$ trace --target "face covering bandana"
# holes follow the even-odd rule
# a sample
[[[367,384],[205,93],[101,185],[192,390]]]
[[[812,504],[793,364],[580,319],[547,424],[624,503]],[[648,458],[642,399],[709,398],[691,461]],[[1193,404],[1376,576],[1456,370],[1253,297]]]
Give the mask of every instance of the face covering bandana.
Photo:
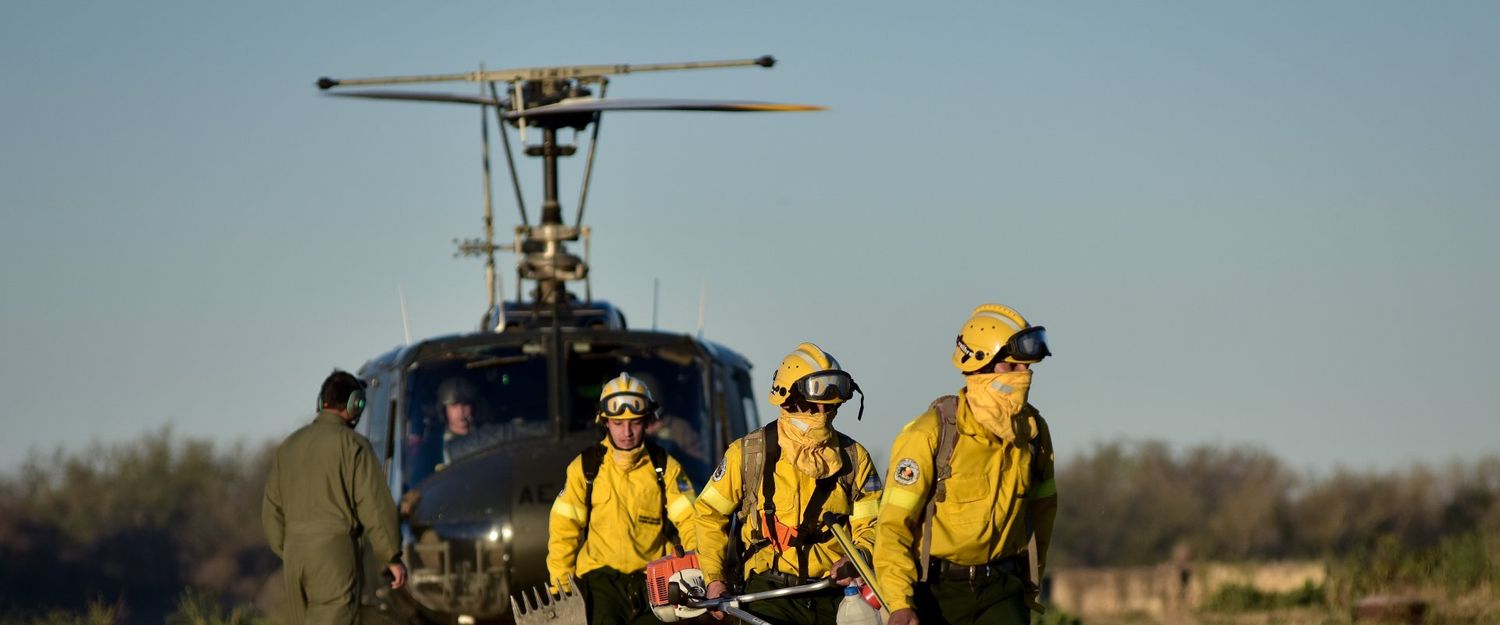
[[[800,473],[816,479],[820,479],[831,475],[842,467],[842,460],[836,449],[830,447],[834,434],[829,426],[830,414],[791,413],[783,410],[777,422],[779,443],[784,454],[789,454],[792,463]]]
[[[616,447],[611,437],[606,435],[604,442],[610,451],[610,456],[612,460],[619,469],[627,471],[633,468],[639,464],[644,456],[645,446],[644,442],[629,450],[622,450]]]
[[[966,398],[972,414],[977,422],[986,430],[1000,439],[1020,445],[1029,442],[1032,435],[1028,419],[1019,415],[1026,402],[1032,373],[1028,370],[985,374],[974,374],[966,377]]]

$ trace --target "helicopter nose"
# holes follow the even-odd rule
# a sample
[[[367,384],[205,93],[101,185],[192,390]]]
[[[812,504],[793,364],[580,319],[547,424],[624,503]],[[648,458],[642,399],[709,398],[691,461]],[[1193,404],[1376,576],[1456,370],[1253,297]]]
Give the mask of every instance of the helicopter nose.
[[[546,541],[548,516],[553,502],[564,483],[566,467],[580,445],[576,440],[554,445],[501,446],[447,465],[419,484],[420,498],[408,521],[418,540],[408,548],[413,557],[412,596],[430,610],[447,615],[470,615],[490,621],[508,614],[510,590],[546,584]]]

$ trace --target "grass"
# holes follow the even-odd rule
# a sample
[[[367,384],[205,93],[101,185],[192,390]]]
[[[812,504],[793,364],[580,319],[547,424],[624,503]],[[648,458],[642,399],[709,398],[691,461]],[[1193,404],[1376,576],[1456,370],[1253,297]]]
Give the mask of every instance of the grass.
[[[271,620],[246,605],[238,605],[226,608],[217,596],[203,591],[188,589],[180,596],[176,610],[166,618],[166,625],[271,625]]]

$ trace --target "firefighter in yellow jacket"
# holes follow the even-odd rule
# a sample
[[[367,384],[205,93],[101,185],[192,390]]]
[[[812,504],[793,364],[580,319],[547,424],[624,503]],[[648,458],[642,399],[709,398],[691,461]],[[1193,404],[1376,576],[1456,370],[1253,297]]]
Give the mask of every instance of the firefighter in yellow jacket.
[[[863,446],[831,428],[838,406],[850,399],[858,387],[833,357],[811,343],[803,343],[783,360],[775,374],[769,401],[782,411],[775,422],[732,443],[697,503],[700,564],[712,598],[728,593],[728,582],[743,575],[746,593],[787,587],[830,575],[846,586],[853,578],[843,565],[847,559],[835,537],[819,522],[826,511],[847,517],[854,544],[868,554],[873,548],[882,481]],[[744,608],[776,624],[834,623],[840,592],[834,589],[815,595],[756,601]],[[735,515],[741,520],[738,546],[729,537],[728,524]],[[728,570],[730,558],[740,563],[739,570]]]
[[[595,419],[606,426],[607,434],[600,443],[586,449],[567,466],[565,487],[555,500],[550,513],[547,565],[552,581],[564,589],[574,577],[578,578],[591,625],[653,624],[658,622],[649,609],[642,571],[649,562],[669,554],[677,546],[689,551],[696,548],[693,504],[694,490],[678,462],[646,437],[646,423],[656,415],[658,406],[648,388],[639,380],[624,373],[604,385]]]
[[[995,303],[977,307],[959,334],[952,362],[965,375],[965,387],[955,396],[941,398],[897,435],[890,458],[891,467],[879,516],[874,565],[882,594],[891,613],[890,624],[1029,624],[1031,610],[1042,611],[1036,596],[1050,541],[1056,506],[1052,443],[1046,422],[1027,400],[1033,365],[1049,355],[1044,328],[1030,325],[1018,312]]]

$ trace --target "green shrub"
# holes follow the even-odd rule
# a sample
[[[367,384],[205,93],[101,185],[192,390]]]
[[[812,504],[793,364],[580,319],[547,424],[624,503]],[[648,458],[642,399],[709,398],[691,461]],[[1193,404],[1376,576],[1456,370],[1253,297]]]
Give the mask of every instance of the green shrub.
[[[1326,606],[1326,591],[1325,586],[1308,581],[1300,588],[1281,593],[1261,591],[1250,585],[1240,584],[1230,584],[1219,587],[1202,605],[1202,610],[1210,612],[1256,612],[1294,608]]]
[[[1081,619],[1064,611],[1058,606],[1050,604],[1046,606],[1046,612],[1039,616],[1034,614],[1032,621],[1033,625],[1082,625]]]
[[[1428,548],[1409,548],[1394,536],[1383,536],[1370,548],[1359,550],[1344,558],[1336,570],[1340,586],[1347,589],[1348,598],[1400,589],[1435,585],[1444,589],[1453,596],[1476,590],[1486,585],[1500,586],[1500,562],[1496,559],[1500,548],[1500,539],[1488,537],[1477,531],[1459,535],[1444,537],[1435,546]]]

